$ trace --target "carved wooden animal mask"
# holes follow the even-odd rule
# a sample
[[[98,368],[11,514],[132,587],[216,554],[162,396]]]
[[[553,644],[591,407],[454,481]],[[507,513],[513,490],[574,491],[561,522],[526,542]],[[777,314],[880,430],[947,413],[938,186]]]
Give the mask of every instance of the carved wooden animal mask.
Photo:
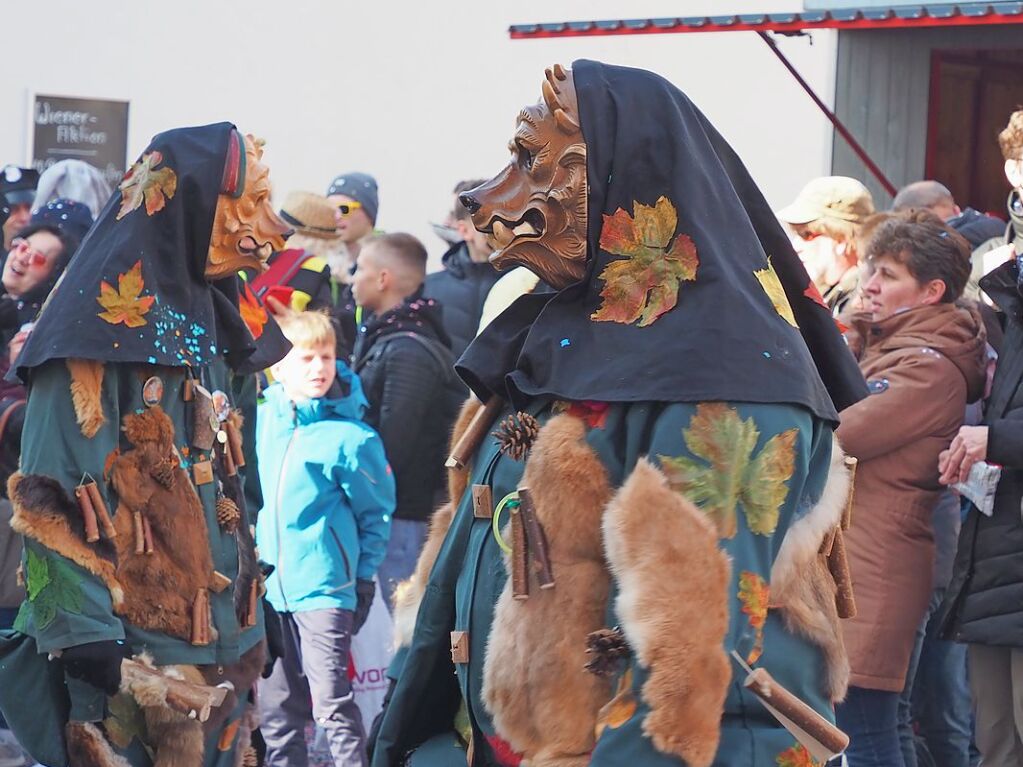
[[[461,195],[459,199],[471,214],[474,226],[486,235],[495,252],[489,259],[500,271],[514,265],[525,266],[554,288],[561,288],[583,279],[587,252],[587,200],[586,145],[581,131],[576,92],[571,70],[556,65],[545,70],[546,78],[542,85],[542,101],[520,111],[514,136],[510,143],[511,161],[495,178]]]
[[[236,131],[232,135],[222,186],[215,215],[205,275],[209,279],[218,279],[244,268],[254,268],[261,271],[272,252],[282,250],[290,228],[274,211],[270,202],[270,186],[267,166],[261,162],[263,142],[249,135],[245,137],[243,147],[239,141],[240,134]]]

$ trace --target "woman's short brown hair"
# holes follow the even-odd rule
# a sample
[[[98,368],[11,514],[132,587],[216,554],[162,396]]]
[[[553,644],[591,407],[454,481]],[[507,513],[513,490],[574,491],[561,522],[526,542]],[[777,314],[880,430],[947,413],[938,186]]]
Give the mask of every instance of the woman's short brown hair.
[[[870,237],[867,256],[871,260],[886,256],[905,266],[921,285],[936,279],[944,281],[945,292],[941,300],[949,304],[959,299],[967,283],[971,270],[971,253],[968,241],[928,210],[911,210],[891,215],[877,226]]]

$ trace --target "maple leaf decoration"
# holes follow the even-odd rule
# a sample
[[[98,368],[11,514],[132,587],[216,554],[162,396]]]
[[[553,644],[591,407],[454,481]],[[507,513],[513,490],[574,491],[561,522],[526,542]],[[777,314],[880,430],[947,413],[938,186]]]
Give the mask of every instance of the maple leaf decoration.
[[[780,767],[823,767],[822,763],[817,761],[802,744],[797,744],[778,755],[776,759],[776,764]]]
[[[605,283],[601,293],[602,305],[591,316],[592,320],[649,326],[676,305],[681,282],[695,280],[699,262],[695,245],[690,237],[684,234],[675,235],[677,220],[677,210],[668,198],[661,196],[652,207],[634,201],[634,218],[620,207],[612,216],[604,215],[599,247],[610,254],[629,257],[608,263],[598,277]]]
[[[786,483],[792,474],[794,463],[794,445],[799,430],[793,429],[776,435],[767,441],[755,458],[754,453],[760,434],[753,418],[742,420],[734,409],[722,403],[700,403],[683,435],[686,446],[697,459],[659,455],[662,468],[672,487],[702,509],[716,523],[720,537],[733,538],[737,531],[737,508],[741,504],[748,527],[754,534],[771,535],[777,527],[780,509],[789,493]]]
[[[619,680],[615,696],[599,710],[595,729],[598,740],[606,728],[617,729],[621,727],[635,715],[638,705],[632,690],[633,674],[631,667],[622,674]]]
[[[748,616],[750,626],[754,629],[755,635],[754,645],[746,659],[749,664],[755,663],[762,655],[764,636],[763,632],[767,616],[770,592],[767,582],[755,572],[747,571],[741,571],[739,578],[739,586],[738,597],[742,606],[740,611]]]
[[[249,330],[254,339],[260,339],[268,319],[267,312],[253,292],[250,286],[245,282],[239,296],[239,311]]]
[[[147,215],[151,216],[165,207],[167,199],[173,198],[176,191],[177,177],[173,169],[168,167],[155,169],[163,160],[162,152],[154,151],[145,155],[128,170],[119,186],[122,196],[121,206],[116,217],[119,220],[145,203]]]
[[[755,271],[754,274],[772,303],[777,313],[787,322],[794,327],[798,326],[782,285],[769,256],[767,268]]]
[[[150,309],[156,296],[140,296],[144,286],[140,260],[129,270],[119,275],[117,290],[104,280],[100,284],[101,293],[97,300],[104,310],[97,315],[110,324],[124,323],[128,328],[142,327],[148,323],[143,317]]]

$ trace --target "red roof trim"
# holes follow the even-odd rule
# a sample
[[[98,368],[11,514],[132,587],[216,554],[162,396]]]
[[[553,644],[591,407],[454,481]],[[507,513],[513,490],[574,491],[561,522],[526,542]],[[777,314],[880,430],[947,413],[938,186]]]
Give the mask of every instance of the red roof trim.
[[[679,33],[747,31],[769,31],[781,33],[793,33],[818,29],[854,30],[1023,24],[1023,2],[994,3],[954,4],[931,6],[903,6],[888,8],[855,8],[797,13],[751,14],[725,16],[631,19],[512,25],[509,31],[512,39]]]

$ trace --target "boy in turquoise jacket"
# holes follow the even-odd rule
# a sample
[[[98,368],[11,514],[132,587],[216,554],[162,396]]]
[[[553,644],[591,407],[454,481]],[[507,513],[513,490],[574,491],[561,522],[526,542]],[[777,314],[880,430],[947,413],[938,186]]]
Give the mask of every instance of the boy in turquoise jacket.
[[[260,688],[261,727],[267,746],[267,766],[306,764],[305,726],[311,714],[326,732],[336,764],[361,765],[366,763],[365,732],[348,677],[348,658],[351,639],[365,621],[375,592],[373,577],[386,551],[395,499],[393,478],[379,435],[360,420],[367,406],[358,377],[335,357],[335,334],[327,316],[314,311],[282,317],[280,324],[294,348],[272,371],[277,382],[267,389],[257,417],[257,453],[265,504],[257,520],[256,535],[261,557],[276,568],[267,581],[268,599],[281,616],[285,652]]]

